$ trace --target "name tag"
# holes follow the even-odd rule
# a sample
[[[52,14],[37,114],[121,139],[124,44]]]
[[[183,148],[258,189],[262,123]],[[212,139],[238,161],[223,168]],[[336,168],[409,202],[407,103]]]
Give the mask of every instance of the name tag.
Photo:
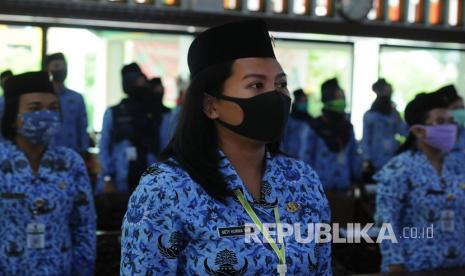
[[[446,232],[454,232],[455,228],[455,212],[451,210],[445,210],[441,212],[441,226],[443,231]]]
[[[244,236],[247,234],[251,234],[254,232],[254,228],[252,227],[238,226],[234,226],[236,227],[232,227],[218,228],[218,233],[220,237],[233,237]]]
[[[27,226],[27,247],[33,249],[41,249],[45,247],[45,225],[40,223],[29,223]]]
[[[1,198],[6,199],[19,199],[17,200],[25,199],[25,194],[23,193],[1,193],[0,196]]]
[[[137,160],[137,151],[135,147],[130,147],[126,149],[126,155],[127,161],[133,161]]]

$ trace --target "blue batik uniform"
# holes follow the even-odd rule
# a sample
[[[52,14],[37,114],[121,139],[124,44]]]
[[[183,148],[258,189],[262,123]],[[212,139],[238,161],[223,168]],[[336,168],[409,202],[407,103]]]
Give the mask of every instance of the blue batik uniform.
[[[97,192],[99,193],[103,191],[104,181],[104,177],[108,176],[112,177],[113,184],[118,192],[128,192],[129,188],[127,184],[129,172],[129,165],[131,152],[135,152],[135,148],[131,141],[125,139],[117,142],[113,140],[112,134],[114,126],[113,121],[112,108],[108,108],[104,115],[101,135],[99,156],[101,165],[101,171],[97,187]],[[156,162],[156,156],[152,153],[147,153],[147,167]],[[162,114],[162,121],[160,125],[167,124],[163,122],[168,119],[167,113]],[[160,137],[162,137],[163,133],[162,129],[160,127]],[[142,132],[140,135],[144,135]]]
[[[122,229],[122,246],[121,275],[277,275],[276,268],[279,259],[271,248],[255,242],[245,243],[244,236],[219,236],[219,229],[253,223],[240,203],[232,196],[222,203],[210,197],[202,187],[193,181],[185,171],[178,167],[173,160],[168,163],[156,163],[149,168],[131,198]],[[328,203],[317,176],[313,170],[303,162],[281,156],[272,157],[267,155],[260,202],[255,202],[226,157],[222,155],[219,168],[227,181],[229,190],[241,189],[263,223],[275,223],[272,207],[278,205],[281,222],[303,224],[302,233],[307,233],[307,223],[316,222],[330,222]],[[289,275],[331,275],[331,243],[297,243],[294,236],[288,236],[284,238],[286,246],[286,257]],[[289,211],[286,207],[291,203],[298,203],[299,208]]]
[[[379,223],[391,223],[399,243],[385,241],[381,244],[382,262],[382,271],[387,271],[389,266],[396,264],[403,265],[407,271],[429,270],[442,267],[465,266],[465,168],[460,160],[464,160],[460,153],[451,153],[444,157],[441,176],[439,176],[424,154],[420,151],[407,151],[393,158],[380,172],[375,175],[375,179],[378,183],[375,220]],[[404,238],[404,227],[413,227],[420,230],[433,226],[433,238],[411,238],[411,233],[407,230],[408,238]],[[454,213],[451,218],[450,211]],[[451,229],[451,220],[453,225]]]
[[[4,98],[2,97],[0,97],[0,128],[1,126],[1,122],[3,117],[4,109]],[[0,132],[0,141],[4,139],[3,138]]]
[[[53,145],[67,147],[79,152],[87,152],[89,145],[89,137],[87,131],[88,124],[87,121],[87,115],[84,100],[81,94],[72,90],[65,88],[62,92],[58,93],[61,109],[62,122],[61,127],[57,132],[52,142]]]
[[[369,111],[365,113],[363,121],[363,138],[360,145],[361,147],[364,161],[370,161],[376,171],[382,168],[394,155],[399,146],[399,142],[395,139],[397,134],[404,136],[406,136],[408,131],[407,126],[396,111],[386,114],[374,111]]]
[[[458,151],[464,153],[465,153],[465,128],[460,126],[458,128],[458,134],[456,143],[454,147],[453,151]]]
[[[304,159],[305,149],[304,145],[306,145],[311,129],[307,120],[303,120],[290,116],[287,123],[284,135],[281,146],[281,150],[285,153],[291,156],[300,159]]]
[[[92,275],[96,253],[96,218],[91,187],[84,164],[80,156],[72,150],[62,147],[51,147],[46,150],[40,162],[40,167],[37,174],[32,173],[27,157],[16,146],[7,141],[0,144],[0,275]],[[27,227],[32,223],[37,223],[45,225],[44,248],[29,248],[27,240]]]
[[[331,151],[323,139],[312,129],[311,130],[306,140],[304,157],[303,160],[312,166],[319,176],[323,186],[326,189],[345,191],[350,189],[353,182],[360,181],[361,177],[361,159],[358,150],[358,145],[355,139],[353,129],[350,130],[350,137],[344,148],[338,152]]]
[[[175,132],[179,119],[182,108],[182,106],[178,106],[169,112],[163,114],[162,122],[160,128],[160,149],[164,149],[169,143],[173,136]]]

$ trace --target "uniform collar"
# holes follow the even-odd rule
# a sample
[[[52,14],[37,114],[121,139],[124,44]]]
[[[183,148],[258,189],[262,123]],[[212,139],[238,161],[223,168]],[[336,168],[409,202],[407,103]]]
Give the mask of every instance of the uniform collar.
[[[237,173],[235,169],[223,151],[219,150],[220,161],[219,164],[219,168],[221,172],[224,176],[228,186],[228,190],[232,191],[236,189],[240,189],[243,193],[247,200],[252,204],[257,204],[261,206],[266,208],[270,208],[274,207],[277,203],[277,196],[275,186],[274,188],[275,182],[273,176],[273,172],[276,172],[275,167],[276,167],[274,158],[271,155],[268,150],[265,153],[265,170],[264,174],[262,178],[261,197],[260,202],[255,202],[253,197]]]

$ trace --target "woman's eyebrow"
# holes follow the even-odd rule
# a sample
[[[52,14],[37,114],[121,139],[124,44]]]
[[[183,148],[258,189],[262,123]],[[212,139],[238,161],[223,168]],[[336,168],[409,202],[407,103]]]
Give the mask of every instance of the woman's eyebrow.
[[[244,80],[248,78],[255,78],[266,79],[266,76],[262,74],[249,74],[245,75],[242,79]]]
[[[276,75],[275,79],[278,79],[284,77],[288,77],[286,76],[288,75],[283,72],[279,73],[278,75]]]

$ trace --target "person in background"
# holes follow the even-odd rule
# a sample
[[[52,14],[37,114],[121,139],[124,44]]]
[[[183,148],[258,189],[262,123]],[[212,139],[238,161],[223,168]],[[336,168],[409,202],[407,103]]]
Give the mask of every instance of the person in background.
[[[178,124],[179,118],[182,108],[184,102],[185,96],[189,83],[187,80],[183,80],[180,76],[177,80],[178,94],[176,103],[176,107],[172,110],[170,112],[162,122],[162,126],[161,127],[162,131],[161,135],[161,149],[164,149],[169,143],[173,136]]]
[[[363,168],[364,174],[371,176],[383,166],[394,156],[399,146],[399,142],[395,139],[397,135],[407,136],[407,127],[394,105],[391,99],[392,95],[392,86],[384,79],[379,79],[371,86],[376,95],[376,99],[373,103],[370,110],[365,113],[363,120],[363,137],[361,143],[363,162]]]
[[[301,88],[293,92],[294,97],[294,101],[292,105],[291,112],[287,123],[282,145],[282,149],[285,153],[298,159],[303,159],[305,151],[304,150],[304,146],[311,130],[310,124],[313,119],[308,112],[308,97]]]
[[[188,50],[188,63],[192,78],[175,135],[161,156],[160,162],[153,164],[145,173],[131,198],[123,224],[121,244],[122,250],[120,275],[282,275],[287,271],[288,275],[331,275],[331,243],[300,242],[293,236],[282,237],[273,243],[262,242],[263,236],[257,229],[255,233],[260,240],[247,241],[247,223],[302,223],[302,233],[307,233],[308,223],[329,222],[329,208],[321,185],[315,172],[306,163],[282,155],[279,150],[279,144],[290,109],[291,101],[287,87],[286,76],[275,57],[270,37],[265,22],[261,20],[247,20],[211,28],[196,37]]]
[[[318,174],[325,189],[337,192],[345,192],[351,189],[353,183],[361,180],[361,159],[358,150],[358,146],[355,138],[352,124],[346,119],[347,115],[345,112],[346,104],[345,96],[343,91],[336,78],[325,81],[321,86],[322,96],[321,98],[324,105],[321,116],[312,121],[312,130],[308,136],[304,151],[305,151],[303,160],[310,164]]]
[[[381,268],[383,272],[431,270],[465,265],[465,216],[465,187],[464,183],[465,171],[463,164],[463,153],[457,153],[451,152],[456,141],[457,127],[453,122],[453,118],[447,108],[447,103],[444,96],[439,93],[420,93],[407,106],[405,110],[405,118],[410,130],[405,143],[401,145],[398,155],[389,161],[374,177],[377,183],[377,191],[375,220],[378,224],[389,223],[396,234],[397,243],[387,240],[383,241],[380,247],[382,255],[382,263]],[[413,236],[411,228],[419,232],[424,230],[424,236]]]
[[[52,142],[54,145],[68,147],[85,156],[87,155],[89,144],[89,136],[87,132],[88,123],[87,118],[87,114],[84,100],[81,94],[66,87],[65,82],[68,72],[67,63],[65,57],[62,53],[56,53],[47,56],[45,60],[45,68],[52,76],[53,85],[59,98],[62,111],[62,124],[59,131],[56,134]]]
[[[4,91],[4,85],[7,79],[13,76],[13,74],[11,70],[6,70],[0,74],[0,88],[1,86],[3,93]],[[2,97],[0,97],[0,120],[1,118],[3,113],[4,107],[4,98]]]
[[[76,152],[68,148],[50,145],[50,141],[60,125],[60,110],[59,101],[47,72],[31,72],[10,77],[5,84],[5,111],[2,121],[2,133],[5,140],[0,143],[0,271],[2,275],[93,275],[96,252],[96,218],[92,190],[83,160]]]
[[[97,192],[112,192],[131,193],[142,174],[149,165],[155,162],[160,149],[160,129],[163,108],[161,101],[163,95],[161,91],[155,92],[148,82],[147,78],[136,63],[132,63],[122,68],[122,85],[127,97],[118,104],[107,109],[104,116],[100,144],[100,153],[101,171],[97,188]]]
[[[454,120],[458,127],[458,136],[457,141],[454,148],[454,151],[460,151],[465,152],[465,108],[463,99],[458,93],[454,85],[447,85],[447,86],[440,88],[437,92],[443,95],[446,99],[448,106],[450,112],[454,119]]]

